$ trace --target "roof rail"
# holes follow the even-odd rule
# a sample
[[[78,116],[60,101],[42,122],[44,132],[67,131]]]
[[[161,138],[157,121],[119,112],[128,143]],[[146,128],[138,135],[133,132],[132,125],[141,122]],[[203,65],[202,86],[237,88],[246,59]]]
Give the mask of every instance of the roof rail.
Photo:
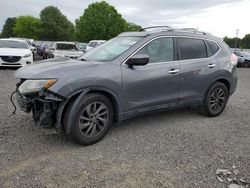
[[[138,30],[139,32],[149,30],[147,29],[151,29],[164,28],[169,29],[172,27],[168,26],[153,26],[149,27],[141,28],[142,29]]]
[[[172,28],[167,31],[173,31],[188,32],[197,33],[205,35],[211,34],[206,32],[205,32],[197,30],[198,29],[192,28]]]
[[[156,29],[163,28],[162,31],[175,31],[184,32],[188,32],[206,35],[211,35],[211,34],[206,32],[200,31],[194,28],[173,28],[169,26],[154,26],[150,27],[146,27],[139,30],[139,32],[148,30],[149,29]]]

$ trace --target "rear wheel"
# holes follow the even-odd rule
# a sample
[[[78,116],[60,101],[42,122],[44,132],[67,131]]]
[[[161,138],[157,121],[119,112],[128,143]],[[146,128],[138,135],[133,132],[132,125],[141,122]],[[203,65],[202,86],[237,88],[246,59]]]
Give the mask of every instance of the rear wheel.
[[[228,99],[229,96],[227,87],[222,83],[220,82],[216,82],[209,90],[205,99],[204,105],[201,108],[201,112],[205,115],[210,117],[214,117],[217,116],[223,112],[226,106]]]
[[[104,137],[108,131],[113,122],[113,109],[112,104],[109,99],[105,96],[101,94],[97,93],[91,93],[86,95],[82,101],[77,105],[75,113],[73,115],[73,123],[71,126],[69,137],[74,141],[82,145],[88,145],[96,143]],[[68,115],[64,119],[63,126],[64,124],[64,130],[67,130],[67,124],[70,112],[72,108],[74,102],[73,100],[66,110]]]

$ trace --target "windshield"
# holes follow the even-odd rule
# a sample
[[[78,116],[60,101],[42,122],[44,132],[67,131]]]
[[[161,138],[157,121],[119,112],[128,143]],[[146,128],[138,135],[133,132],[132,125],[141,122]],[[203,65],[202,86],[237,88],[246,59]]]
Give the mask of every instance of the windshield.
[[[142,37],[117,37],[113,39],[112,39],[105,43],[99,46],[88,52],[79,58],[89,61],[111,61],[113,60],[129,49],[132,46],[138,42],[141,38]]]
[[[23,49],[27,49],[29,48],[26,42],[21,41],[5,40],[0,40],[0,48],[14,48]]]
[[[238,56],[243,56],[241,57],[246,56],[250,56],[250,53],[246,52],[237,52],[236,50],[235,54]]]
[[[76,46],[73,44],[61,43],[57,43],[56,45],[56,49],[59,50],[76,50],[77,51],[78,50]]]
[[[78,43],[77,46],[78,48],[82,49],[86,49],[87,43]]]
[[[248,52],[242,52],[240,53],[244,56],[250,56],[250,53]]]

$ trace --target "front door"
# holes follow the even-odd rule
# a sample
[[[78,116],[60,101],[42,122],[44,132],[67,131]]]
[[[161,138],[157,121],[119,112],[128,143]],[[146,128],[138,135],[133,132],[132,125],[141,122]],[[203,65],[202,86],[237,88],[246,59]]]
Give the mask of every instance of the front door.
[[[122,65],[123,85],[123,92],[126,103],[124,106],[125,107],[124,112],[132,112],[136,110],[143,111],[151,110],[159,108],[163,108],[169,106],[177,105],[178,100],[179,96],[179,90],[180,66],[178,61],[174,61],[175,57],[174,39],[170,37],[162,37],[153,40],[147,44],[134,54],[144,54],[149,55],[150,59],[148,64],[144,66],[133,66],[132,68],[125,64]]]

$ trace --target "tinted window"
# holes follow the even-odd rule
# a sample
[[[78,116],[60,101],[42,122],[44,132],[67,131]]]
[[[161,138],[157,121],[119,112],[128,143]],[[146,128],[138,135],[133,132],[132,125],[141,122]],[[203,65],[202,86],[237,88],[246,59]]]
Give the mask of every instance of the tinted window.
[[[211,41],[207,41],[207,44],[213,56],[215,54],[219,51],[220,48],[219,47],[215,42]]]
[[[179,38],[178,41],[179,41],[179,45],[181,56],[181,60],[192,59],[202,58],[206,58],[207,57],[207,53],[206,48],[204,41],[200,39],[186,38]]]
[[[162,62],[173,61],[174,59],[174,48],[173,39],[171,38],[159,38],[149,43],[137,52],[136,54],[145,54],[149,56],[150,58],[149,63]]]

